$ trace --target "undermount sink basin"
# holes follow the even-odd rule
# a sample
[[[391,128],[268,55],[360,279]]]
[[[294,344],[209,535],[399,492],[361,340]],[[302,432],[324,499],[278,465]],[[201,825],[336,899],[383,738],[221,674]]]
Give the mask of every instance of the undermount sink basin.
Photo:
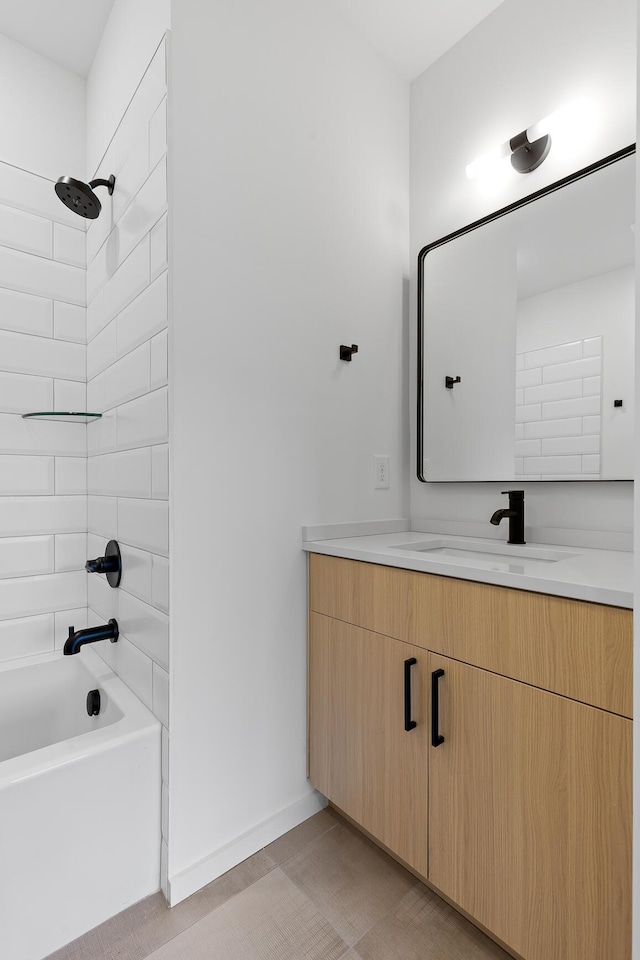
[[[509,545],[502,542],[493,542],[474,540],[441,538],[420,542],[415,542],[396,545],[394,549],[430,554],[438,558],[479,561],[494,564],[498,562],[511,561],[542,564],[552,563],[574,558],[579,554],[547,548],[542,548],[526,545]]]

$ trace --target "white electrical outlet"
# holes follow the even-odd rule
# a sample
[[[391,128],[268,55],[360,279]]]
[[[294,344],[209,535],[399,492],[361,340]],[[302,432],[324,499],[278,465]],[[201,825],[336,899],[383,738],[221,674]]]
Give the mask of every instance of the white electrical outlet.
[[[374,463],[374,489],[389,489],[389,455],[374,455],[373,459]]]

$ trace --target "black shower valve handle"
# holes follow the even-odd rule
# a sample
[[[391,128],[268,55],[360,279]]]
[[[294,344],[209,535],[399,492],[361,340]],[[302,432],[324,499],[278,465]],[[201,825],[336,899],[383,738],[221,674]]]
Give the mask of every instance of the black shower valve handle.
[[[106,574],[107,581],[111,587],[118,587],[120,583],[122,574],[122,562],[119,544],[114,540],[110,540],[107,544],[104,556],[93,559],[87,560],[85,566],[85,570],[90,573]]]
[[[105,574],[109,572],[115,572],[120,568],[116,557],[100,557],[95,559],[86,561],[85,568],[87,572]]]

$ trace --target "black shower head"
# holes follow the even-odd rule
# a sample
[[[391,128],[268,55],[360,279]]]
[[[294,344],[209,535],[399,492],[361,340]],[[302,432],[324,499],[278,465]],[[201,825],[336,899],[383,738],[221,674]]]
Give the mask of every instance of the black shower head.
[[[98,186],[106,186],[110,195],[114,192],[115,176],[111,175],[108,180],[100,179],[92,180],[88,184],[70,177],[60,177],[55,185],[55,191],[62,202],[75,213],[88,219],[96,219],[101,211],[101,204],[93,189]]]

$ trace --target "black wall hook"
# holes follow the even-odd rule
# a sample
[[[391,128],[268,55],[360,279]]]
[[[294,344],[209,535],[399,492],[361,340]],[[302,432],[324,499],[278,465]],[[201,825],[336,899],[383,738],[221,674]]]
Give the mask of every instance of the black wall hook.
[[[454,384],[462,382],[460,376],[454,378],[450,376],[445,376],[445,387],[449,389],[453,389]]]
[[[358,345],[352,343],[351,347],[344,345],[340,345],[340,359],[346,361],[350,362],[352,359],[352,355],[358,352]]]

